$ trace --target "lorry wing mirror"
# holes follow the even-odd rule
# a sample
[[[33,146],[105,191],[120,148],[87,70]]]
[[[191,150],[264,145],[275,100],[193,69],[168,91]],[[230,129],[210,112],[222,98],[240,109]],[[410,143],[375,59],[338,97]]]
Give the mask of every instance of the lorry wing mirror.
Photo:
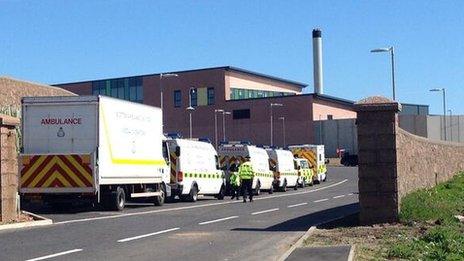
[[[176,146],[175,153],[178,158],[180,155],[180,147],[178,146]]]

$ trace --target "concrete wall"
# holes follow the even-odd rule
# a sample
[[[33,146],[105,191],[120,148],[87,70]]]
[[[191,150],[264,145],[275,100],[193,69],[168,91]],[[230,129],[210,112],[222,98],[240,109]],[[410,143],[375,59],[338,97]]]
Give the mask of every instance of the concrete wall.
[[[393,222],[398,221],[401,199],[409,193],[417,189],[429,187],[449,179],[459,171],[464,169],[464,144],[434,141],[411,134],[399,128],[398,112],[402,109],[398,103],[382,97],[371,97],[360,101],[355,105],[355,109],[358,113],[358,132],[359,180],[360,222],[366,224]]]
[[[427,116],[425,115],[401,115],[400,113],[399,118],[399,126],[403,129],[407,131],[416,135],[424,137],[428,137],[428,125]]]
[[[353,154],[357,154],[358,149],[356,119],[343,119],[339,120],[314,121],[314,136],[315,144],[324,144],[326,157],[337,157],[337,149],[342,148],[349,152]]]
[[[18,167],[16,141],[16,132],[15,127],[19,125],[19,120],[5,115],[0,115],[0,189],[0,222],[9,222],[17,218],[17,206],[16,197],[18,189]]]
[[[460,142],[464,142],[464,116],[446,116],[446,141]],[[444,116],[435,115],[427,116],[427,126],[428,138],[436,140],[445,140]]]

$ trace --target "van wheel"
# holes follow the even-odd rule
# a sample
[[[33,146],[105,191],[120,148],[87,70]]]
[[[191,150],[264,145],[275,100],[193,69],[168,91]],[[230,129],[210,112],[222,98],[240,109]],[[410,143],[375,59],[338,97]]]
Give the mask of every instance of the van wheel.
[[[272,184],[271,186],[268,193],[271,194],[273,194],[274,190],[274,186]]]
[[[305,178],[302,178],[302,180],[300,184],[301,189],[302,188],[305,188],[306,184]]]
[[[297,184],[299,183],[295,183],[295,186],[292,188],[295,190],[297,190],[299,185]]]
[[[198,198],[198,189],[196,185],[194,185],[191,189],[189,195],[187,197],[187,201],[192,202],[196,202]]]
[[[166,196],[166,190],[164,186],[165,185],[161,185],[161,189],[160,190],[161,194],[160,196],[156,196],[154,199],[154,205],[157,206],[162,206],[164,204]]]
[[[261,194],[261,190],[260,189],[261,185],[259,180],[258,179],[257,184],[254,192],[255,196],[256,194],[257,196]]]
[[[285,180],[281,189],[282,192],[286,192],[287,190],[287,181]]]
[[[222,185],[219,192],[217,196],[216,196],[218,200],[223,200],[225,196],[225,189],[224,185]]]
[[[121,187],[116,187],[118,188],[114,191],[110,191],[112,192],[108,195],[108,200],[107,204],[105,204],[107,209],[112,210],[118,211],[122,211],[124,209],[125,205],[125,193],[123,188]]]

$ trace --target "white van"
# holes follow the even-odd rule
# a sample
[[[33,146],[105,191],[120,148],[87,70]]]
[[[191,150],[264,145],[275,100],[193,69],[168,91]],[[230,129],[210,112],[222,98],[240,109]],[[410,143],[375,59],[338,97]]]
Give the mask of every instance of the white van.
[[[266,149],[270,159],[270,165],[274,172],[274,189],[283,191],[287,191],[287,187],[293,187],[295,191],[298,189],[299,181],[298,171],[295,168],[294,159],[293,155],[289,150],[277,149]]]
[[[226,173],[226,184],[229,184],[229,179],[230,175],[229,171],[230,165],[234,163],[237,159],[241,163],[243,163],[246,156],[250,156],[250,161],[253,167],[255,174],[253,181],[252,187],[256,195],[260,194],[261,190],[267,190],[271,194],[273,193],[274,189],[272,184],[274,177],[269,165],[269,158],[265,150],[265,149],[257,147],[248,143],[230,142],[229,143],[220,145],[218,149],[220,164]]]
[[[163,142],[163,147],[164,155],[168,164],[170,176],[169,180],[166,185],[167,195],[173,198],[178,195],[181,200],[193,202],[197,201],[199,195],[211,195],[221,200],[224,198],[225,192],[224,172],[219,169],[217,152],[209,142],[197,140],[191,140],[175,138],[176,139],[168,139]]]

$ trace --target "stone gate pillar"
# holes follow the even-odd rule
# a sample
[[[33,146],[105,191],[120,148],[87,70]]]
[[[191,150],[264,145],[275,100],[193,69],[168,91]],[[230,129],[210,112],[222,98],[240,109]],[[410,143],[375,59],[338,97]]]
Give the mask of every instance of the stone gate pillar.
[[[15,127],[19,125],[19,119],[0,114],[0,189],[0,222],[8,222],[17,218],[17,206],[16,197],[18,190],[18,163],[17,146],[16,148],[17,140],[16,131]]]
[[[399,207],[397,180],[397,162],[396,139],[398,124],[398,118],[397,114],[401,109],[401,105],[398,103],[383,97],[369,97],[356,103],[355,108],[357,115],[358,147],[359,167],[359,179],[358,183],[360,208],[360,223],[365,224],[386,223],[398,221]]]

